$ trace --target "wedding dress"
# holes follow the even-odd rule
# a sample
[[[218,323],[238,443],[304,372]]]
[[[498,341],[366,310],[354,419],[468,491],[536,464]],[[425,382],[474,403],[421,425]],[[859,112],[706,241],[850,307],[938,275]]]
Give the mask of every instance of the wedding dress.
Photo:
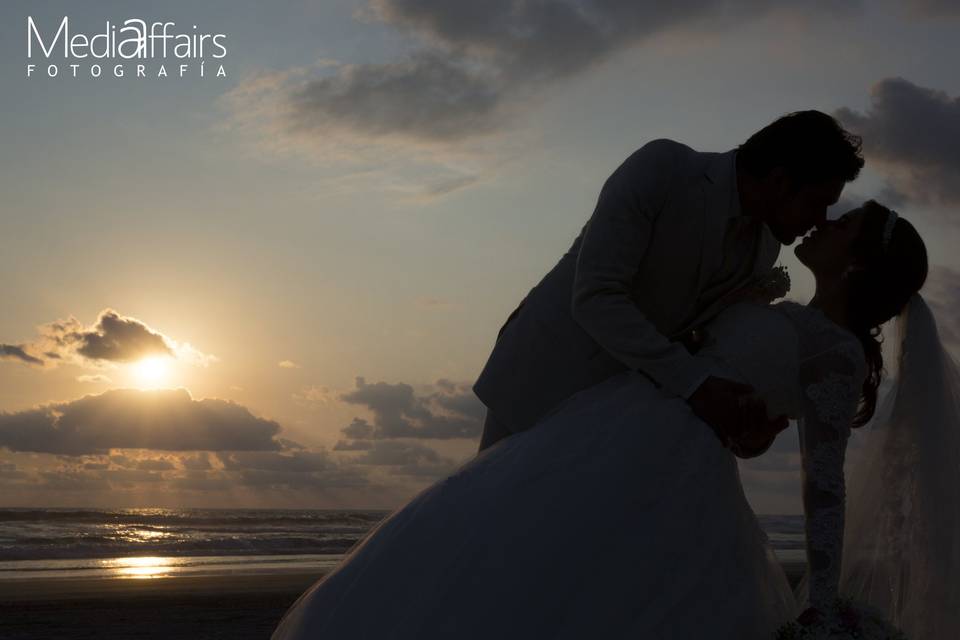
[[[273,635],[274,640],[478,638],[768,639],[772,631],[798,613],[789,585],[743,493],[735,458],[682,399],[666,394],[638,372],[614,376],[571,397],[533,428],[506,438],[422,492],[382,522],[333,571],[308,590],[289,610]],[[725,310],[707,329],[714,340],[699,353],[716,362],[716,375],[752,384],[766,399],[772,413],[799,417],[814,601],[827,602],[836,596],[842,543],[844,450],[865,367],[859,341],[814,309],[786,301],[771,307],[740,303]]]

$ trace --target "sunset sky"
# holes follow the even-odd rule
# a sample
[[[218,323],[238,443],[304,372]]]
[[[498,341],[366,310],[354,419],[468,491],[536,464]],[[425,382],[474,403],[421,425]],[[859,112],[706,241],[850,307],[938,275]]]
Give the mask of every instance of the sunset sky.
[[[902,212],[925,236],[934,267],[927,289],[948,344],[958,353],[960,154],[960,6],[948,0],[872,2],[711,1],[675,3],[585,0],[547,2],[402,0],[139,2],[11,2],[0,4],[0,425],[0,506],[194,506],[393,507],[476,452],[483,408],[470,389],[507,314],[565,251],[590,213],[604,179],[628,154],[649,140],[668,136],[701,150],[726,151],[786,111],[814,108],[835,114],[865,141],[867,169],[844,193],[843,207],[872,196]],[[27,78],[27,16],[52,35],[66,14],[72,31],[94,33],[128,18],[176,22],[178,28],[226,34],[223,79],[193,71],[182,77],[90,77],[86,59],[77,78],[40,72]],[[743,466],[743,480],[759,513],[800,512],[796,431],[789,430],[766,457]],[[780,260],[791,269],[794,299],[809,299],[812,281],[785,247]]]

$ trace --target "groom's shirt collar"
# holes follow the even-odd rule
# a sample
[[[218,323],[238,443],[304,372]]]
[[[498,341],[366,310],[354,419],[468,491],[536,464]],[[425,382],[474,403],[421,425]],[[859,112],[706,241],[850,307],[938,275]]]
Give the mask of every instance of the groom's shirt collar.
[[[742,212],[737,184],[736,163],[736,149],[723,153],[716,153],[710,162],[705,173],[708,180],[719,188],[728,188],[730,197],[727,213],[727,218],[737,218],[741,216]]]
[[[729,156],[729,170],[731,189],[731,201],[728,213],[729,218],[734,218],[742,216],[742,212],[739,193],[736,166],[736,149],[725,154]]]

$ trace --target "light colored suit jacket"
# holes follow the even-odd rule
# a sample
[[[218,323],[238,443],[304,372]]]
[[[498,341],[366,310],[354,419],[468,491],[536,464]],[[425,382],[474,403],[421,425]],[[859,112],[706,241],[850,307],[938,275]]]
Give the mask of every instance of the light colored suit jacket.
[[[627,368],[644,373],[667,390],[687,399],[711,372],[711,362],[690,353],[675,339],[719,312],[735,290],[750,278],[773,267],[780,244],[763,243],[753,266],[726,294],[705,307],[699,297],[723,259],[723,241],[728,219],[737,213],[730,204],[738,202],[733,153],[702,153],[670,140],[654,140],[630,155],[604,183],[594,212],[564,257],[528,294],[501,329],[492,353],[472,389],[493,414],[513,432],[527,429],[571,395]]]

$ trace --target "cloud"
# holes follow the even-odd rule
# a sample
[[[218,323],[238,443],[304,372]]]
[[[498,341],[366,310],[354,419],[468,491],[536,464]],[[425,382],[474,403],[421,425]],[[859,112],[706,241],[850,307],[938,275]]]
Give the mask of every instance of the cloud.
[[[0,446],[12,451],[50,453],[72,456],[107,452],[112,449],[149,449],[169,451],[187,451],[277,450],[283,447],[276,437],[281,428],[276,422],[254,416],[248,409],[229,401],[216,399],[194,400],[185,388],[146,391],[133,389],[111,390],[99,395],[88,395],[70,402],[53,403],[36,408],[12,413],[0,412]]]
[[[47,324],[43,333],[58,345],[67,347],[88,360],[118,362],[128,362],[154,355],[174,355],[173,351],[161,334],[153,331],[138,319],[122,316],[112,309],[105,309],[100,314],[94,326],[89,329],[84,329],[75,318]]]
[[[104,375],[99,374],[93,375],[88,375],[87,374],[79,376],[76,378],[78,382],[91,383],[110,383],[111,379]]]
[[[328,387],[322,386],[312,386],[310,387],[305,387],[302,391],[291,394],[293,399],[299,404],[310,407],[323,406],[329,406],[338,399],[338,395]]]
[[[290,360],[283,360],[278,363],[278,367],[288,369],[293,369],[300,368],[300,365]]]
[[[89,469],[108,469],[114,467],[118,467],[122,469],[133,469],[145,471],[170,471],[177,468],[172,460],[176,458],[168,457],[157,458],[153,457],[139,457],[121,454],[114,454],[107,457],[98,456],[91,458],[86,458],[82,468]]]
[[[43,360],[30,355],[24,350],[23,345],[16,345],[0,344],[0,359],[14,359],[19,360],[28,364],[39,365],[43,365]]]
[[[363,453],[348,459],[350,464],[386,468],[389,474],[434,479],[446,476],[456,468],[457,462],[440,454],[435,450],[417,442],[394,440],[355,440],[349,441],[341,440],[334,446],[334,451],[361,452]]]
[[[362,470],[333,457],[326,450],[302,451],[265,452],[237,452],[226,455],[222,454],[218,456],[223,464],[226,472],[237,472],[240,484],[264,488],[287,489],[346,487],[363,487],[371,484],[368,474]]]
[[[366,450],[364,454],[353,460],[354,464],[390,467],[390,474],[430,478],[439,478],[448,475],[457,466],[455,461],[442,456],[433,449],[416,442],[405,442],[393,440],[386,441],[373,441],[373,446]]]
[[[180,343],[154,330],[138,319],[121,315],[112,308],[102,310],[93,326],[86,328],[73,316],[41,325],[37,328],[40,335],[32,344],[17,346],[0,344],[0,357],[15,358],[30,364],[54,366],[62,362],[70,362],[78,365],[99,367],[131,362],[150,356],[169,356],[197,366],[207,366],[218,359],[214,356],[202,353],[187,343]],[[93,376],[78,380],[82,382],[104,381]]]
[[[330,499],[336,504],[392,504],[455,469],[458,461],[422,442],[429,437],[446,440],[478,437],[483,409],[466,384],[445,380],[415,388],[408,384],[367,383],[360,377],[355,388],[339,396],[328,388],[317,389],[320,398],[338,400],[369,409],[371,417],[358,417],[342,431],[343,438],[331,448],[306,447],[283,437],[281,426],[232,402],[216,399],[194,400],[185,389],[152,390],[120,389],[16,412],[0,412],[0,448],[29,463],[27,469],[10,464],[0,469],[0,475],[8,488],[16,484],[41,499],[63,496],[155,496],[189,494],[195,501],[242,495],[256,503],[269,497],[296,501]]]
[[[323,135],[335,129],[348,129],[366,136],[396,135],[429,140],[450,140],[486,133],[496,128],[501,89],[496,78],[458,59],[433,51],[419,51],[400,61],[385,64],[343,65],[338,67],[336,73],[309,80],[300,86],[292,87],[288,95],[291,132]]]
[[[31,471],[20,470],[13,464],[0,463],[0,477],[8,488],[15,483],[25,490],[47,492],[58,499],[64,495],[79,492],[87,492],[85,505],[104,495],[116,496],[118,492],[128,492],[137,497],[148,493],[154,496],[175,494],[186,491],[213,496],[220,494],[231,496],[242,490],[253,500],[263,490],[271,493],[262,495],[315,496],[326,491],[346,488],[369,490],[375,494],[386,489],[375,480],[368,468],[332,456],[325,450],[261,451],[180,454],[175,452],[159,458],[151,451],[134,451],[120,454],[71,457],[58,456],[58,466],[42,466]]]
[[[854,11],[860,3],[736,0],[699,0],[691,2],[657,3],[626,0],[492,0],[485,2],[451,2],[447,0],[373,0],[360,17],[390,26],[410,45],[394,60],[354,64],[325,59],[314,65],[257,74],[243,80],[226,95],[231,128],[259,133],[263,143],[280,152],[305,148],[311,156],[360,164],[354,174],[369,174],[371,166],[389,166],[389,172],[400,175],[401,191],[413,190],[408,183],[415,183],[418,198],[435,198],[474,185],[504,166],[505,146],[514,144],[517,155],[526,151],[517,126],[525,112],[546,100],[552,86],[585,73],[617,55],[663,33],[677,30],[714,31],[731,29],[774,12],[816,17]],[[419,166],[414,175],[404,174],[400,167]]]
[[[334,447],[334,451],[366,451],[372,449],[375,443],[371,440],[358,439],[356,440],[341,440],[336,443]],[[343,432],[347,433],[346,428]]]
[[[146,459],[137,460],[135,468],[139,470],[150,471],[166,471],[175,469],[175,467],[169,459],[163,458],[150,458]]]
[[[342,394],[341,399],[345,402],[367,407],[374,415],[372,424],[361,418],[357,418],[341,431],[349,438],[360,439],[424,438],[446,439],[479,437],[481,432],[483,407],[467,385],[453,385],[447,381],[441,381],[435,392],[417,396],[412,386],[403,383],[393,384],[382,382],[368,385],[362,377],[357,377],[355,390]]]
[[[235,452],[218,456],[227,470],[254,469],[272,471],[303,472],[323,471],[335,468],[337,464],[326,451],[286,451],[282,452],[264,451]]]
[[[206,452],[200,452],[195,455],[189,456],[180,456],[180,463],[184,469],[191,471],[199,471],[208,470],[212,468],[209,456]]]
[[[18,467],[15,463],[7,462],[0,462],[0,478],[6,482],[11,481],[17,481],[24,480],[29,478],[29,474]]]
[[[960,99],[938,90],[918,86],[902,78],[887,78],[878,83],[871,89],[871,106],[863,113],[847,108],[840,108],[835,114],[843,124],[863,137],[865,153],[870,163],[880,165],[890,182],[886,195],[893,200],[909,200],[917,203],[953,206],[960,204]]]
[[[545,84],[579,75],[625,50],[639,45],[654,35],[681,28],[729,29],[779,9],[814,15],[847,11],[834,3],[787,1],[760,3],[752,0],[667,3],[597,0],[544,1],[500,0],[466,3],[441,0],[373,0],[370,15],[423,43],[416,55],[417,64],[390,68],[390,82],[378,82],[377,94],[351,93],[351,108],[358,109],[359,119],[349,124],[364,127],[375,121],[380,132],[408,129],[417,109],[431,117],[411,131],[421,137],[462,138],[482,133],[499,124],[499,111],[507,98],[529,96]],[[351,66],[350,75],[371,74],[380,81],[384,65]],[[301,109],[329,114],[327,103],[299,104]],[[416,86],[421,96],[416,101],[403,100],[409,87]],[[367,117],[366,109],[385,102],[388,106]]]

